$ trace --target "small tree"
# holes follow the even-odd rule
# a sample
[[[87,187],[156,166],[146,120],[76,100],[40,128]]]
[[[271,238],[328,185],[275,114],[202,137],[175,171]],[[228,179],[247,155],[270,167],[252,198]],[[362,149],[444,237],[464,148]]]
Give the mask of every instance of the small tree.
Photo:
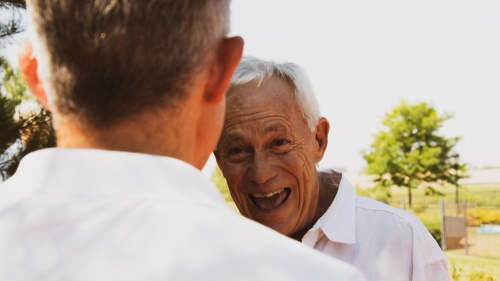
[[[431,185],[433,183],[442,184],[455,182],[454,166],[450,158],[451,151],[459,140],[459,137],[447,138],[439,135],[438,131],[444,122],[453,116],[449,115],[439,116],[436,110],[425,102],[414,105],[410,105],[403,101],[401,105],[385,116],[383,123],[385,129],[374,136],[374,140],[369,149],[365,150],[362,154],[368,165],[366,169],[366,173],[377,175],[377,181],[380,186],[388,187],[394,185],[408,188],[409,207],[412,207],[412,189],[425,184],[426,194],[439,194]],[[465,165],[458,165],[459,170],[465,171]]]

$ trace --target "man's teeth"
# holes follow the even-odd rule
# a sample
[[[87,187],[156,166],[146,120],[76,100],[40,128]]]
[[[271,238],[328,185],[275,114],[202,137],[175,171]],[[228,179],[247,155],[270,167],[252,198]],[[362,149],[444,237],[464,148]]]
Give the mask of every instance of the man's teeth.
[[[261,194],[253,193],[252,196],[256,198],[268,198],[280,193],[284,191],[284,189],[283,189],[273,192],[265,194]]]

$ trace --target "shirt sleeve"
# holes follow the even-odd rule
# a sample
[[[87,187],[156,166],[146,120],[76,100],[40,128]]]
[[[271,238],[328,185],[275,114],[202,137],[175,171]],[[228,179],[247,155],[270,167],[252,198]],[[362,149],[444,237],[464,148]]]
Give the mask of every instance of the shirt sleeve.
[[[448,262],[442,250],[429,232],[421,222],[417,218],[413,223],[413,266],[412,281],[429,281],[438,280],[449,281],[450,279],[448,272]]]
[[[412,278],[413,281],[430,281],[437,280],[450,281],[450,277],[449,277],[447,264],[448,264],[446,260],[439,260],[432,263],[426,265],[420,270],[414,272]]]

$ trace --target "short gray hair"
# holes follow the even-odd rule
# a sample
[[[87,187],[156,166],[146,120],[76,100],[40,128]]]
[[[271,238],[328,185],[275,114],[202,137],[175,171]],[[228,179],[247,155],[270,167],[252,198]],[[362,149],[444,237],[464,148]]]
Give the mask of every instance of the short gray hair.
[[[288,62],[278,63],[280,62],[268,61],[251,56],[247,56],[242,59],[233,76],[230,86],[230,91],[234,88],[248,83],[254,81],[260,85],[264,79],[269,78],[273,76],[277,76],[285,80],[293,86],[295,99],[302,113],[304,120],[313,132],[321,116],[319,105],[309,78],[305,71],[301,67],[296,64]]]
[[[179,106],[179,102],[189,96],[193,77],[211,58],[211,52],[216,49],[220,41],[227,35],[229,27],[229,0],[64,0],[27,0],[28,14],[32,27],[32,36],[35,55],[39,61],[40,73],[50,104],[62,114],[71,117],[84,125],[94,128],[104,128],[119,122],[127,117],[166,105],[173,109]]]

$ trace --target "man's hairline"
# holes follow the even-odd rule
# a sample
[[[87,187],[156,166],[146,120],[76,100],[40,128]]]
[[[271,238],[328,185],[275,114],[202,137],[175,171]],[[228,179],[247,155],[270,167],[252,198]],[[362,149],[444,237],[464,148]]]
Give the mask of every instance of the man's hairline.
[[[274,72],[271,75],[265,76],[260,79],[256,77],[248,81],[240,83],[234,83],[232,80],[227,91],[226,98],[228,98],[230,94],[239,88],[252,83],[256,83],[256,88],[259,88],[264,81],[275,77],[281,80],[289,85],[293,89],[294,93],[290,93],[292,94],[293,101],[297,106],[302,116],[302,120],[305,122],[306,128],[307,126],[312,133],[315,129],[321,118],[321,115],[315,122],[315,126],[309,128],[309,125],[302,107],[298,103],[297,97],[298,95],[298,90],[296,86],[291,77],[284,76]]]

